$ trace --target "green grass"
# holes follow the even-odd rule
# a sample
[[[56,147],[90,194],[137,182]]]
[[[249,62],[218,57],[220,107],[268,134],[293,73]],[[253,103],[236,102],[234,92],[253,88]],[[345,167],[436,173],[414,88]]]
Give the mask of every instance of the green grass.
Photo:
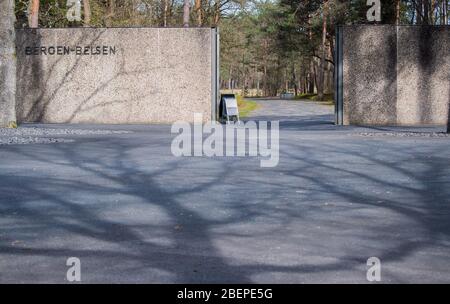
[[[17,121],[9,121],[7,128],[18,128],[18,126],[16,122]]]
[[[256,102],[249,100],[244,99],[242,96],[238,95],[237,94],[237,98],[239,113],[240,117],[243,118],[248,117],[250,113],[258,108],[259,106]]]

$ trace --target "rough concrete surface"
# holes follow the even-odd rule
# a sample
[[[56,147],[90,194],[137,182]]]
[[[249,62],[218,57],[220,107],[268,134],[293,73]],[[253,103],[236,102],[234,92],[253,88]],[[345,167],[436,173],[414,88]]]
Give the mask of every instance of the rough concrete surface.
[[[397,121],[400,124],[412,125],[413,124],[446,124],[448,119],[449,112],[448,107],[450,103],[450,27],[432,27],[402,26],[398,28],[398,44],[397,67],[398,72],[397,83],[397,112],[398,116]]]
[[[344,124],[396,125],[396,54],[397,50],[396,41],[396,29],[392,26],[373,26],[362,25],[358,26],[343,26],[343,76]]]
[[[84,282],[243,283],[366,283],[367,259],[373,256],[381,258],[381,278],[383,283],[406,282],[450,282],[450,139],[421,137],[362,137],[360,132],[441,132],[439,128],[384,128],[340,127],[333,125],[333,108],[309,102],[270,100],[258,100],[261,106],[252,119],[280,119],[280,164],[274,168],[261,168],[259,157],[173,157],[169,149],[174,136],[167,125],[137,126],[69,126],[75,129],[129,130],[134,133],[101,135],[69,135],[75,142],[44,145],[12,145],[0,147],[0,282],[65,282],[67,257],[79,257],[81,261],[81,278]],[[51,128],[68,129],[68,125],[52,125]]]
[[[2,0],[0,3],[0,127],[8,126],[9,122],[16,122],[15,100],[16,84],[16,63],[14,39],[15,39],[14,24],[15,20],[13,0]]]
[[[203,113],[205,119],[209,120],[211,116],[211,84],[212,74],[211,45],[211,28],[67,28],[59,29],[17,30],[17,52],[18,56],[17,87],[17,114],[19,122],[76,123],[109,123],[113,124],[128,123],[136,124],[173,122],[179,120],[192,120],[192,112]],[[78,55],[76,47],[81,48],[82,54],[87,50],[88,55]],[[64,47],[71,47],[69,54],[64,54]],[[39,46],[36,55],[29,55],[34,53],[34,46]],[[60,55],[54,50],[60,45]],[[101,55],[94,55],[97,51],[99,46]],[[43,46],[46,54],[40,51]]]
[[[424,26],[360,25],[358,26],[344,26],[343,49],[344,124],[381,125],[446,125],[449,115],[450,91],[450,26]]]

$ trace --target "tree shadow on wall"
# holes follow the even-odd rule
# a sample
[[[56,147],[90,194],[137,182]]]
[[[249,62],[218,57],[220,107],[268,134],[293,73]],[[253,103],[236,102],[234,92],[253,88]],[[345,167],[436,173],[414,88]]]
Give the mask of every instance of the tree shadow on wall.
[[[418,107],[420,122],[423,124],[436,124],[437,120],[444,125],[447,120],[447,110],[449,103],[445,97],[450,99],[450,95],[447,91],[447,86],[450,82],[450,71],[449,67],[450,61],[449,56],[450,40],[448,39],[449,28],[445,27],[427,26],[420,26],[417,30],[419,31],[418,35],[410,40],[418,44],[418,74],[416,86],[419,94]],[[414,56],[410,61],[414,64]],[[415,50],[413,46],[410,50]]]
[[[344,44],[344,62],[347,67],[344,74],[344,98],[346,99],[344,113],[348,117],[346,119],[351,124],[395,124],[397,113],[395,99],[397,92],[396,82],[397,78],[395,73],[397,48],[395,33],[392,26],[384,25],[379,27],[361,26],[349,27],[345,29]]]
[[[437,60],[434,50],[436,43],[433,28],[428,26],[420,26],[418,38],[415,42],[419,44],[418,61],[419,73],[416,86],[417,86],[419,93],[419,101],[418,99],[420,123],[425,124],[433,121],[433,111],[432,106],[433,102],[431,94],[431,80],[434,74],[436,68]],[[414,59],[410,59],[410,64],[414,64]]]
[[[65,66],[66,71],[56,84],[49,84],[53,77],[58,77],[58,65],[63,62],[66,56],[59,56],[49,67],[47,71],[44,72],[42,55],[27,55],[21,54],[22,61],[18,65],[18,78],[22,85],[19,88],[17,115],[20,122],[40,122],[45,121],[47,113],[47,108],[58,93],[63,87],[79,64],[82,57],[78,56],[71,66]],[[40,30],[30,29],[20,29],[17,42],[17,49],[24,52],[26,46],[35,47],[42,47],[42,36]],[[89,42],[87,36],[82,36],[75,41],[73,45],[79,45],[87,43],[92,45],[96,42],[104,31],[99,31]],[[23,81],[27,79],[32,79],[31,83]],[[56,88],[50,92],[46,91],[52,87]],[[31,99],[31,104],[26,103]]]
[[[123,105],[123,107],[131,107],[131,103],[146,100],[152,95],[158,93],[156,89],[148,88],[141,95],[126,86],[130,85],[124,77],[134,77],[139,78],[153,69],[143,69],[127,70],[125,66],[125,55],[121,51],[118,63],[118,69],[108,77],[103,77],[99,83],[88,83],[84,87],[78,82],[79,90],[87,91],[81,93],[82,99],[78,96],[76,91],[64,101],[61,96],[67,95],[72,79],[75,75],[79,76],[85,73],[103,73],[103,71],[96,71],[92,68],[86,68],[86,63],[83,55],[77,55],[72,61],[64,60],[69,56],[76,55],[61,55],[48,67],[43,61],[49,59],[39,55],[35,56],[22,56],[23,62],[19,66],[18,77],[23,80],[31,79],[30,83],[23,81],[19,92],[17,112],[19,122],[52,122],[51,116],[56,114],[54,108],[50,114],[49,109],[52,105],[60,108],[64,115],[57,114],[59,118],[63,117],[66,123],[73,122],[78,115],[82,114],[97,113],[95,109],[107,108],[116,105]],[[88,32],[74,42],[70,42],[70,45],[94,46],[100,39],[107,29],[96,29],[92,32]],[[18,48],[23,50],[26,45],[41,45],[42,37],[38,31],[32,30],[20,30],[25,32],[18,36],[23,38],[18,43]],[[112,90],[115,97],[102,101],[97,100],[107,90]],[[122,82],[123,86],[117,89],[117,85],[111,84],[116,81]],[[132,111],[128,111],[127,122],[133,115]],[[87,78],[91,75],[85,74]],[[69,90],[74,90],[73,86]],[[122,93],[117,94],[118,90]]]

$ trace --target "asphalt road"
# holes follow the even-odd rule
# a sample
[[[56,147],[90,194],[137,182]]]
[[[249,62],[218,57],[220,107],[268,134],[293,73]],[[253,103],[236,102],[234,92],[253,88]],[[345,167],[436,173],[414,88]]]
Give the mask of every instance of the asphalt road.
[[[78,129],[128,130],[133,133],[60,135],[71,140],[50,144],[0,145],[0,283],[45,282],[66,283],[67,257],[78,257],[81,261],[81,282],[219,283],[366,283],[367,258],[378,257],[381,261],[381,282],[450,282],[450,138],[422,136],[420,132],[442,131],[438,127],[421,129],[338,127],[331,124],[333,108],[309,102],[270,100],[257,100],[261,105],[252,119],[280,120],[280,162],[276,168],[261,168],[259,157],[173,157],[170,148],[173,137],[168,126],[100,126],[78,125],[70,127]],[[68,128],[61,125],[39,125],[38,128]],[[404,131],[405,136],[392,136],[393,132]]]

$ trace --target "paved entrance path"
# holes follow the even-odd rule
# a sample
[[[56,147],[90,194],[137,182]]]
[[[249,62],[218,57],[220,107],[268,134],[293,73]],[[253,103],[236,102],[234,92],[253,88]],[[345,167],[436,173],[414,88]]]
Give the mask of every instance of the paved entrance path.
[[[170,150],[171,139],[170,126],[71,126],[75,129],[129,130],[134,133],[112,132],[105,134],[78,132],[60,136],[71,140],[52,144],[0,145],[0,282],[65,282],[67,257],[80,257],[83,282],[291,282],[366,282],[367,258],[374,256],[382,260],[382,282],[450,282],[450,138],[422,136],[392,136],[384,129],[337,127],[330,123],[333,110],[307,101],[259,101],[263,105],[254,115],[258,118],[282,119],[280,163],[276,168],[261,168],[258,158],[241,158],[172,157]],[[38,125],[39,128],[68,128],[60,125]],[[362,132],[381,132],[379,136],[362,136]]]
[[[323,122],[329,123],[334,121],[334,106],[308,101],[298,101],[274,99],[258,98],[260,99],[252,99],[259,104],[259,108],[252,112],[251,116],[258,119],[277,119],[284,122],[287,121],[295,121],[299,123],[303,123],[309,119],[314,120],[316,124]]]

